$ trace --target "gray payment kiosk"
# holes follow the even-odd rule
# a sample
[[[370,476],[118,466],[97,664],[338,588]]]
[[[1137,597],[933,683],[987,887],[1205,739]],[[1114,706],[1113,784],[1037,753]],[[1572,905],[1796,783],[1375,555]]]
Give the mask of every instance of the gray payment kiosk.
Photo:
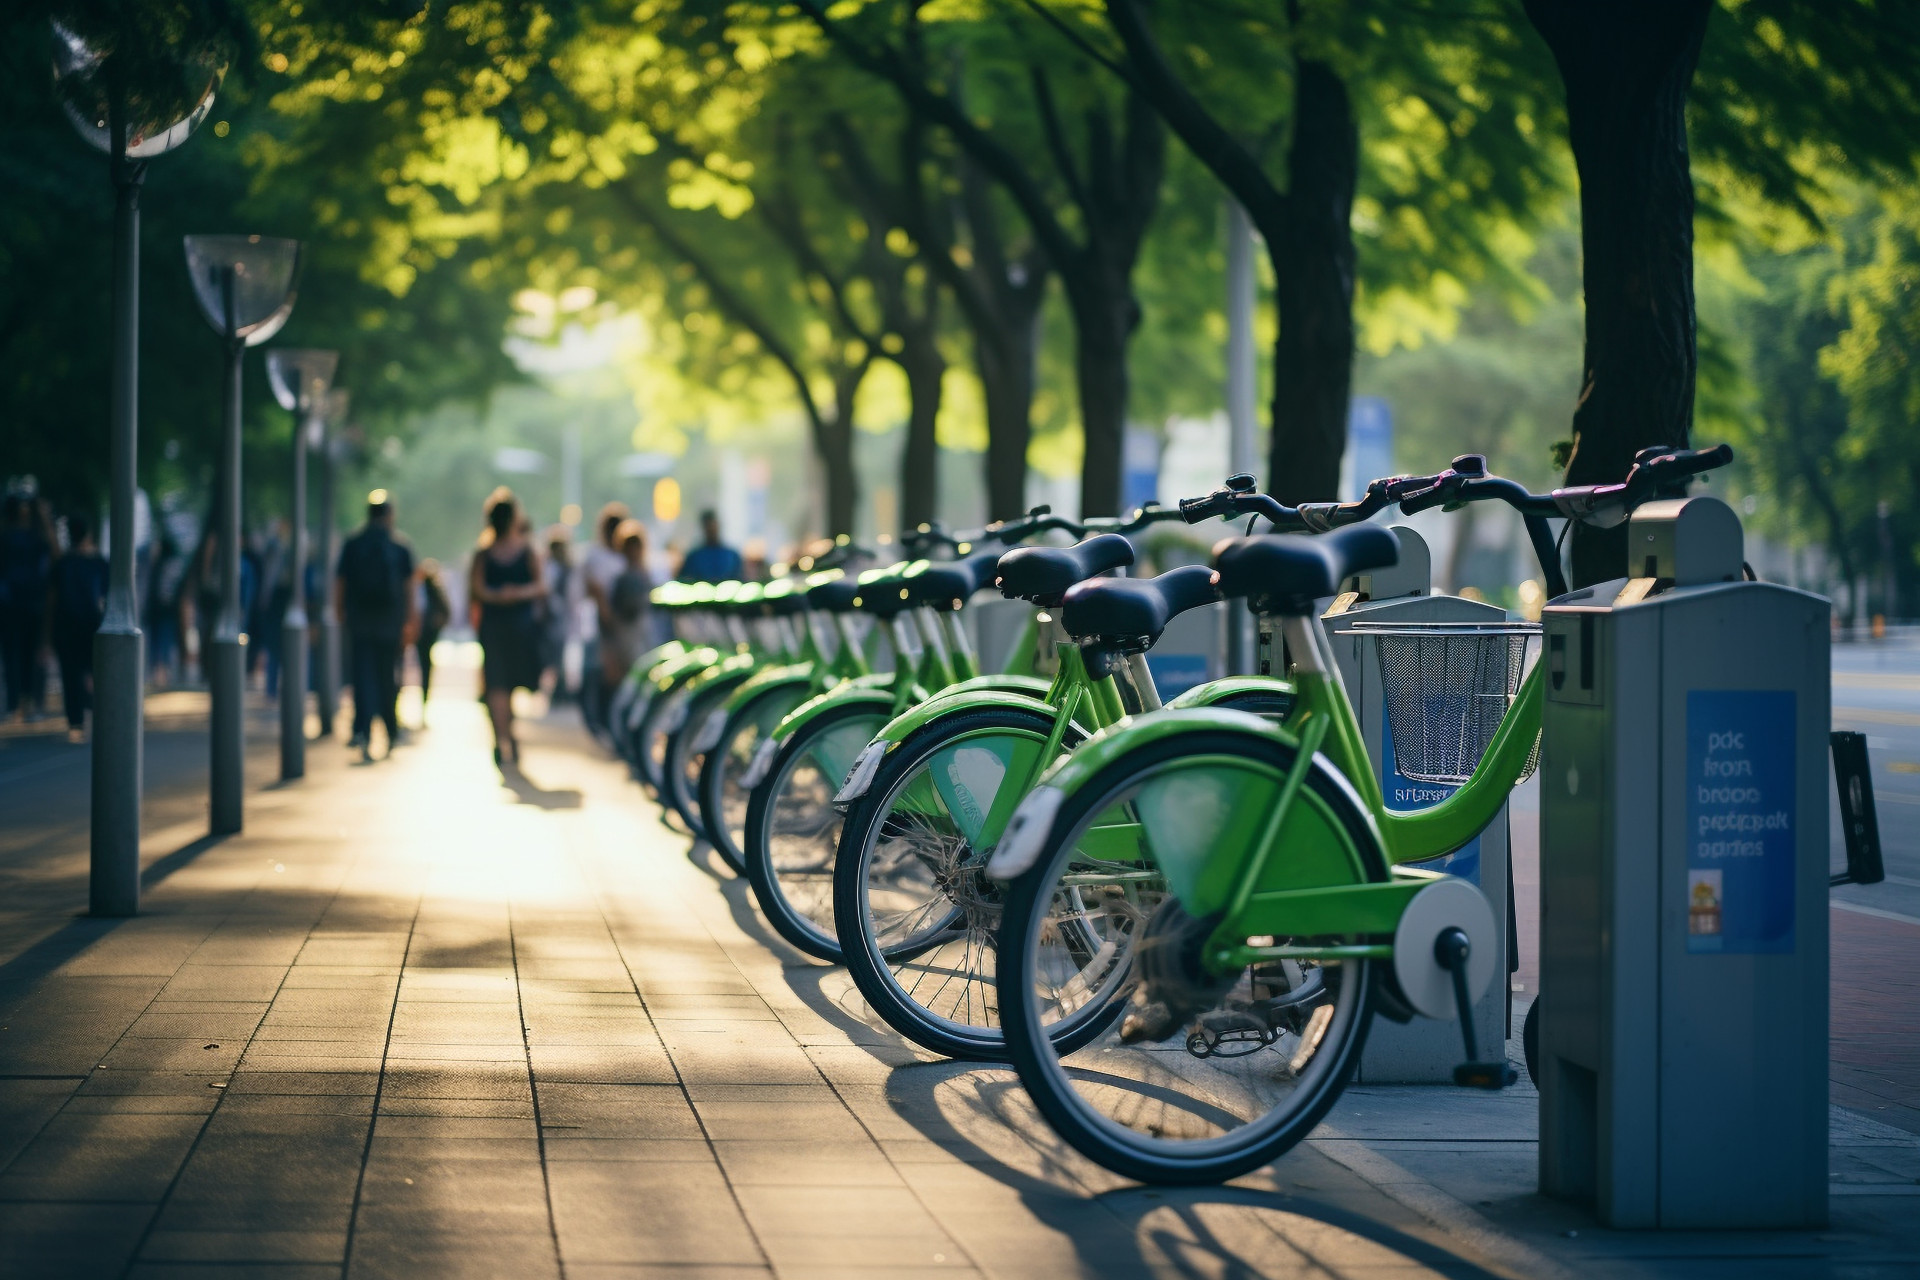
[[[1425,540],[1410,527],[1393,526],[1401,547],[1397,565],[1357,577],[1321,617],[1389,809],[1416,809],[1436,803],[1454,789],[1453,785],[1405,777],[1395,756],[1383,681],[1380,635],[1368,631],[1440,624],[1499,625],[1506,621],[1505,611],[1491,604],[1431,593],[1431,553]],[[1403,1024],[1377,1017],[1369,1035],[1355,1079],[1369,1083],[1450,1083],[1461,1056],[1461,1031],[1453,1022],[1416,1018]],[[1414,865],[1462,876],[1480,886],[1499,920],[1508,919],[1510,861],[1506,807],[1474,841],[1453,854]],[[1474,1004],[1477,1044],[1498,1047],[1508,1040],[1510,936],[1502,928],[1494,968],[1496,979]]]
[[[1828,860],[1829,602],[1785,586],[1744,580],[1742,529],[1731,507],[1708,496],[1643,504],[1629,522],[1629,577],[1574,591],[1544,610],[1546,679],[1541,768],[1542,870],[1539,1177],[1543,1193],[1593,1203],[1601,1224],[1618,1228],[1780,1228],[1824,1226],[1828,1211]]]

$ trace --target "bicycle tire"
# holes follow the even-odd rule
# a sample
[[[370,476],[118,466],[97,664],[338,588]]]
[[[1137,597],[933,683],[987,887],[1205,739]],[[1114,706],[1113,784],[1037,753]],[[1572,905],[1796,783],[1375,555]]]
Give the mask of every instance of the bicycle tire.
[[[928,973],[969,966],[977,946],[983,961],[991,950],[991,911],[979,912],[979,924],[970,921],[959,961],[944,956],[952,944],[906,937],[889,945],[876,934],[872,867],[879,838],[902,825],[894,807],[930,761],[972,739],[991,738],[996,729],[1044,744],[1054,723],[1054,709],[1036,702],[1031,709],[997,705],[944,715],[891,749],[867,792],[847,816],[835,869],[834,918],[843,961],[869,1006],[895,1031],[922,1047],[951,1058],[980,1061],[1006,1061],[1005,1039],[999,1027],[947,1017],[916,997]],[[965,865],[948,869],[954,884],[987,884],[981,871],[987,851],[956,850]],[[971,986],[983,987],[980,1013],[987,1014],[993,978],[960,973],[966,1013],[972,1014]],[[949,930],[954,915],[944,914],[919,931],[936,939]],[[931,954],[937,958],[908,982],[900,975]],[[1070,726],[1066,745],[1076,745],[1086,735]],[[1079,1034],[1088,1039],[1100,1034],[1105,1025],[1085,1027]],[[950,990],[950,975],[928,999],[938,999]],[[982,812],[992,800],[977,796]],[[930,912],[942,911],[930,901]]]
[[[751,762],[752,748],[777,719],[805,699],[808,689],[803,685],[776,685],[749,699],[730,716],[715,747],[704,755],[699,780],[700,812],[709,842],[723,861],[739,875],[746,876],[744,844],[750,789],[737,786],[738,779]],[[750,732],[753,736],[743,750],[741,738]]]
[[[753,790],[749,802],[743,849],[747,878],[764,916],[783,939],[806,954],[837,964],[844,960],[831,919],[831,892],[822,899],[826,917],[823,921],[797,904],[782,875],[783,851],[775,849],[781,794],[802,768],[815,761],[814,750],[823,736],[834,731],[855,732],[863,726],[869,740],[887,721],[888,706],[876,702],[852,701],[825,711],[809,721],[782,743],[765,778]],[[809,881],[831,876],[840,834],[840,816],[832,810],[830,801],[842,778],[825,779],[815,764],[816,778],[806,779],[824,794],[809,800],[822,827],[817,850],[830,850],[818,866],[807,870]]]
[[[1139,1134],[1102,1115],[1079,1092],[1053,1048],[1032,995],[1038,978],[1034,946],[1053,897],[1053,880],[1081,829],[1172,761],[1210,754],[1228,756],[1254,751],[1268,752],[1268,764],[1283,774],[1298,753],[1290,743],[1219,731],[1184,735],[1143,743],[1071,793],[1056,815],[1039,860],[1009,887],[1002,928],[999,964],[1000,1004],[1010,1060],[1039,1112],[1067,1143],[1105,1168],[1146,1183],[1200,1186],[1227,1180],[1272,1162],[1305,1138],[1335,1104],[1359,1062],[1371,1021],[1374,985],[1381,980],[1381,967],[1373,961],[1348,961],[1333,967],[1337,995],[1350,989],[1352,1000],[1345,1010],[1332,1015],[1316,1041],[1306,1072],[1313,1078],[1284,1118],[1269,1123],[1272,1113],[1215,1139],[1179,1143]],[[1361,856],[1361,873],[1367,881],[1385,880],[1390,875],[1356,795],[1331,767],[1316,761],[1303,783],[1323,802]],[[1103,1082],[1089,1076],[1089,1089]]]

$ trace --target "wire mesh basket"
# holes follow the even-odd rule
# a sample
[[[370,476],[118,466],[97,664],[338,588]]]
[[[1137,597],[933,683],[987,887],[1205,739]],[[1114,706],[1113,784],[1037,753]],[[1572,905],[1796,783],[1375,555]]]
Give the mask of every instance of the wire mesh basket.
[[[1355,624],[1348,633],[1370,638],[1377,648],[1396,768],[1408,780],[1444,784],[1463,784],[1477,767],[1513,701],[1526,669],[1529,642],[1542,633],[1538,623],[1501,622],[1497,623]],[[1530,776],[1538,763],[1539,743],[1537,734],[1521,777]]]

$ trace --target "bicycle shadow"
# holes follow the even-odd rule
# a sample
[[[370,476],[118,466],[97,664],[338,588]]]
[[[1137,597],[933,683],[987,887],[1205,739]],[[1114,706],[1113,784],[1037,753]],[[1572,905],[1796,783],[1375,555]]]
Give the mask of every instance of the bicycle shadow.
[[[1071,1243],[1088,1274],[1145,1273],[1198,1277],[1260,1277],[1278,1272],[1339,1275],[1355,1270],[1355,1253],[1366,1255],[1365,1269],[1424,1269],[1449,1280],[1497,1280],[1497,1273],[1436,1243],[1380,1222],[1362,1203],[1380,1194],[1330,1158],[1305,1145],[1237,1184],[1207,1187],[1155,1187],[1131,1183],[1087,1161],[1058,1138],[1032,1106],[1010,1067],[948,1061],[896,1066],[883,1089],[889,1110],[925,1138],[985,1176],[1015,1191],[1027,1213]],[[1125,1233],[1088,1230],[1090,1206],[1112,1215]]]

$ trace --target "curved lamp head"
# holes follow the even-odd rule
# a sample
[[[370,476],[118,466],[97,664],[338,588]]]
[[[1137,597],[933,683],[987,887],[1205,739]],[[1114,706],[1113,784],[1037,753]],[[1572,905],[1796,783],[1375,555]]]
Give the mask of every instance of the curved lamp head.
[[[245,341],[249,346],[266,340],[284,324],[292,308],[292,288],[300,251],[299,241],[258,236],[229,235],[187,236],[183,239],[196,301],[210,326],[229,341]]]
[[[57,21],[52,23],[54,38],[54,77],[63,109],[82,138],[103,152],[113,153],[106,71],[108,58],[70,29]],[[188,65],[205,68],[204,85],[183,111],[159,109],[136,100],[132,119],[126,123],[126,156],[142,160],[168,152],[186,141],[210,113],[226,67],[198,63]],[[194,74],[188,83],[199,83],[199,74]]]
[[[321,410],[337,367],[338,353],[330,350],[279,348],[266,353],[267,372],[274,396],[284,409],[311,415]]]
[[[262,345],[278,335],[289,320],[297,299],[297,292],[290,292],[280,307],[264,322],[246,334],[244,340],[244,345],[250,348]]]

